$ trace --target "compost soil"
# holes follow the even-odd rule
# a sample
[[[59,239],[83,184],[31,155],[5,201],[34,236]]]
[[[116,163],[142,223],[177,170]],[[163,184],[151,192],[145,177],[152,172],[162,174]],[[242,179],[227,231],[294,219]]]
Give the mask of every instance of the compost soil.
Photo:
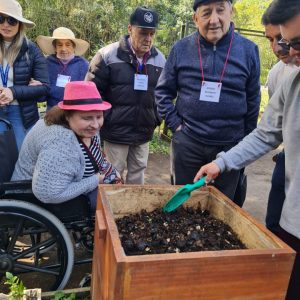
[[[236,249],[246,249],[245,245],[239,240],[237,236],[229,226],[220,220],[216,219],[210,215],[209,210],[202,211],[200,208],[194,209],[190,207],[186,208],[181,207],[170,213],[164,213],[161,208],[150,212],[143,210],[137,214],[132,214],[116,220],[122,245],[126,255],[139,255],[203,251],[231,250]]]

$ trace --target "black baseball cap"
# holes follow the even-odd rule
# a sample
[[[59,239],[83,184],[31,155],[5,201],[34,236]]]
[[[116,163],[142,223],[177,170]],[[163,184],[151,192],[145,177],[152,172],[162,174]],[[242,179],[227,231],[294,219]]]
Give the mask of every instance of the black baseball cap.
[[[195,12],[199,6],[203,4],[208,3],[220,1],[221,0],[195,0],[194,3],[193,8]],[[227,0],[225,1],[230,1],[232,4],[232,0]]]
[[[156,28],[158,24],[158,16],[157,12],[152,9],[151,9],[144,7],[137,7],[133,12],[130,17],[130,24],[138,27],[145,28]]]

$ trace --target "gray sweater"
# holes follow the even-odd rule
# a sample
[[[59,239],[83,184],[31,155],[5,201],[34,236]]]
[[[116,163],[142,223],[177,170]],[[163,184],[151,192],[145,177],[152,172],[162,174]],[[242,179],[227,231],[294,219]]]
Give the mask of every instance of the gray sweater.
[[[281,227],[291,234],[300,239],[300,151],[299,153],[300,145],[300,71],[296,70],[289,76],[286,79],[270,100],[257,129],[247,136],[236,146],[227,152],[220,153],[214,162],[219,166],[222,172],[226,170],[239,169],[249,164],[268,152],[277,147],[283,142],[285,146],[285,184],[286,198],[283,207],[280,223]]]
[[[98,177],[95,175],[85,178],[83,176],[85,167],[84,156],[76,137],[73,131],[58,125],[45,126],[44,120],[39,120],[33,128],[29,132],[24,140],[12,178],[12,180],[28,180],[32,179],[32,189],[35,196],[43,202],[48,203],[60,203],[71,199],[94,190],[98,185]]]

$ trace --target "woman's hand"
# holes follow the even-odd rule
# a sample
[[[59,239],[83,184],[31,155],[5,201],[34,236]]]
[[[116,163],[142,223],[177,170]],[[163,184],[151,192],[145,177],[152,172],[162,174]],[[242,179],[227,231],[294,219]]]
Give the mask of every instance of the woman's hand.
[[[13,101],[13,94],[10,88],[6,88],[0,87],[0,105],[7,105]]]
[[[35,86],[42,85],[42,83],[40,81],[36,80],[33,78],[32,77],[28,85],[31,86]]]
[[[106,176],[99,173],[95,174],[97,175],[99,183],[103,183],[105,177]]]
[[[207,183],[211,182],[213,180],[218,177],[220,173],[220,169],[216,163],[212,162],[210,163],[205,165],[201,167],[199,171],[197,173],[193,181],[195,182],[197,181],[204,176],[207,175],[207,177],[205,181]]]

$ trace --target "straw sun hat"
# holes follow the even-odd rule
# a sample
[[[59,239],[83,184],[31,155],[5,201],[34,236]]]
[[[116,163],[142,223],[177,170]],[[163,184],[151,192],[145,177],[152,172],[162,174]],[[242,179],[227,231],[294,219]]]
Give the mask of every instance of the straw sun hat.
[[[53,33],[52,37],[46,36],[41,36],[43,35],[38,36],[36,40],[39,46],[43,52],[44,53],[48,55],[53,54],[55,54],[55,49],[53,45],[53,41],[57,39],[64,39],[71,40],[75,45],[75,55],[79,55],[80,56],[84,54],[88,49],[89,47],[89,43],[81,39],[77,39],[74,34],[71,30],[65,27],[59,27],[53,31]]]
[[[20,4],[15,0],[0,0],[0,13],[10,16],[16,19],[20,22],[21,22],[26,26],[24,27],[31,28],[35,26],[35,25],[33,22],[24,18],[22,12],[22,8]]]

